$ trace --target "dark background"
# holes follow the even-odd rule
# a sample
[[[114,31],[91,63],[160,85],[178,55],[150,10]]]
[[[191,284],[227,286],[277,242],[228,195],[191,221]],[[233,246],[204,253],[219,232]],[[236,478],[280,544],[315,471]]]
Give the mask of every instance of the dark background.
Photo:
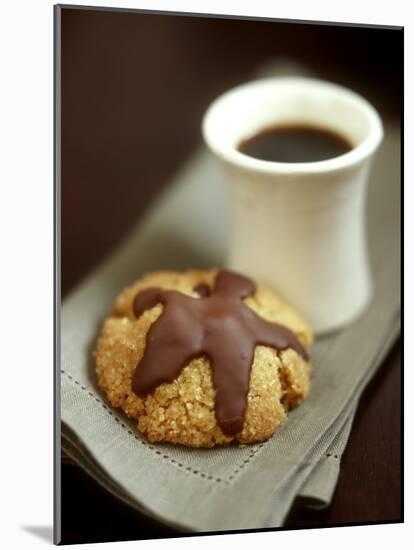
[[[302,65],[316,76],[343,84],[363,94],[379,111],[385,123],[399,124],[401,116],[403,64],[403,31],[399,29],[249,20],[240,20],[61,8],[61,87],[62,91],[61,178],[61,277],[62,299],[113,248],[140,217],[184,161],[201,143],[200,123],[205,109],[216,96],[229,88],[252,78],[260,66],[269,61],[289,59]],[[286,527],[401,520],[401,462],[400,347],[398,343],[384,362],[379,373],[366,392],[355,421],[348,447],[344,455],[339,482],[333,503],[327,511],[309,512],[298,502],[286,522]],[[62,471],[62,543],[149,538],[174,535],[173,531],[139,515],[107,494],[75,466],[63,464]]]

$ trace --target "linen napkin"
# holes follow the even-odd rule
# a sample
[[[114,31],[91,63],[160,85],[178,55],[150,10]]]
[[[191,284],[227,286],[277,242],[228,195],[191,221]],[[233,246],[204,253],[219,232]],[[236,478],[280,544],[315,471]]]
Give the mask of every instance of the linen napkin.
[[[114,495],[147,514],[178,529],[200,532],[281,526],[296,495],[308,496],[311,502],[322,505],[330,502],[337,478],[341,454],[346,444],[359,396],[399,333],[400,307],[400,148],[398,128],[385,125],[385,139],[374,162],[367,197],[367,218],[370,258],[374,276],[375,294],[367,310],[356,322],[341,331],[317,340],[311,351],[314,370],[311,392],[307,400],[289,415],[287,420],[268,442],[256,445],[207,450],[192,449],[166,444],[151,445],[135,430],[135,424],[119,411],[111,409],[97,386],[91,354],[99,328],[118,292],[144,273],[152,270],[200,268],[225,265],[227,225],[226,204],[218,170],[213,159],[203,149],[193,156],[120,247],[64,301],[61,317],[61,398],[62,446],[66,453]]]

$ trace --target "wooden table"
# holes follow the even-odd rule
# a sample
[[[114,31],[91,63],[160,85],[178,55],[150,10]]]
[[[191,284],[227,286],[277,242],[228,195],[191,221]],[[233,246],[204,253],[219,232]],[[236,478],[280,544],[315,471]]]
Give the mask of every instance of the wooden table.
[[[115,246],[142,214],[188,156],[201,144],[200,120],[210,101],[224,90],[248,79],[264,61],[288,57],[305,66],[319,77],[335,80],[358,90],[374,103],[386,120],[398,123],[401,115],[402,33],[398,31],[247,21],[239,21],[64,9],[62,13],[62,139],[61,278],[63,298]],[[339,481],[332,505],[324,511],[309,511],[298,501],[286,521],[286,527],[309,526],[401,520],[401,411],[400,346],[397,342],[362,398],[343,460]],[[109,495],[75,466],[62,464],[62,494],[63,542],[68,543],[166,537],[177,535],[172,530],[138,514]],[[395,63],[382,63],[389,55],[394,55]]]

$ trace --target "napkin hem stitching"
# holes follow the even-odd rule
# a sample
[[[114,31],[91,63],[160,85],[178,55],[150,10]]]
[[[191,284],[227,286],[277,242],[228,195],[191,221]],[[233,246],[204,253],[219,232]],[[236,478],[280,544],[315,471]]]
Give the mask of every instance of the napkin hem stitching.
[[[154,446],[148,443],[144,440],[140,438],[114,414],[108,406],[98,397],[72,375],[63,369],[61,369],[61,373],[65,375],[70,380],[80,387],[88,396],[94,399],[112,416],[119,425],[138,441],[156,454],[169,461],[174,466],[183,471],[186,471],[209,481],[213,481],[217,483],[222,483],[229,484],[251,460],[258,452],[258,451],[264,447],[265,443],[260,443],[251,450],[249,456],[240,464],[236,468],[228,478],[215,478],[211,475],[185,466],[168,455],[158,450],[154,449]]]

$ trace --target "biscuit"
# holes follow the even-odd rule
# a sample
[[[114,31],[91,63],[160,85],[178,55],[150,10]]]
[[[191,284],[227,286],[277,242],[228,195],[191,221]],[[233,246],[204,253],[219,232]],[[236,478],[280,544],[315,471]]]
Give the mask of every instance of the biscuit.
[[[218,270],[194,271],[180,273],[167,271],[150,273],[123,291],[117,299],[108,318],[104,321],[94,354],[98,382],[113,407],[120,407],[129,417],[137,419],[139,431],[145,434],[150,442],[171,442],[193,447],[210,447],[236,442],[246,444],[267,440],[285,419],[288,411],[299,404],[309,393],[311,366],[307,352],[313,340],[311,328],[303,318],[271,289],[263,286],[256,287],[252,281],[236,274]]]

